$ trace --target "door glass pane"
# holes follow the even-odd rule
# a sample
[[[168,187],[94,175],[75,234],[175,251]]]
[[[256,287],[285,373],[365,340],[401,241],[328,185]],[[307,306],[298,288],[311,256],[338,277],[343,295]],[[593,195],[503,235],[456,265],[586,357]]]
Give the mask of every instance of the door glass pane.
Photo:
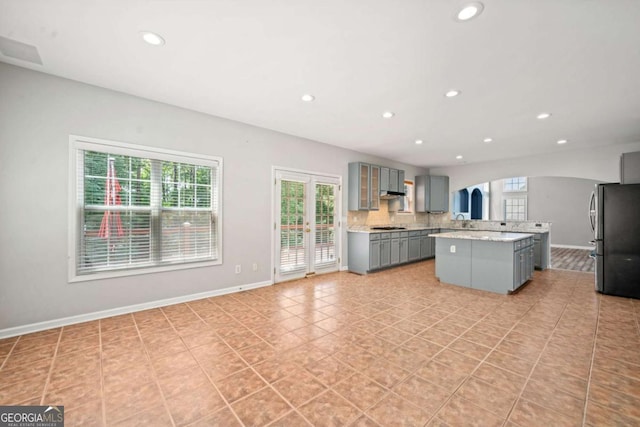
[[[314,261],[316,265],[324,263],[330,263],[335,262],[336,258],[335,231],[335,200],[336,186],[332,184],[316,184],[315,189],[316,206],[315,229],[315,237],[314,242],[315,246]]]
[[[280,251],[280,271],[283,273],[289,271],[298,270],[306,267],[305,248],[305,230],[304,226],[305,208],[305,184],[301,182],[289,181],[281,180]]]
[[[375,166],[371,166],[371,171],[370,206],[371,209],[379,209],[379,168]]]
[[[369,183],[369,165],[360,165],[360,190],[359,188],[360,194],[360,208],[368,209],[369,207],[368,199]]]

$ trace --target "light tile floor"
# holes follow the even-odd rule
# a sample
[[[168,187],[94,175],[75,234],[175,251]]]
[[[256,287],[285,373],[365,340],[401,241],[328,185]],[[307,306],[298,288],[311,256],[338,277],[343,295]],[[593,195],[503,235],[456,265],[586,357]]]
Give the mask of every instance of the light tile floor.
[[[281,284],[246,292],[217,297],[0,340],[0,404],[64,404],[67,426],[184,426],[307,426],[466,426],[588,426],[640,425],[640,301],[599,295],[593,291],[593,274],[554,270],[536,272],[533,281],[516,295],[504,296],[437,283],[432,260],[365,276],[337,273]]]

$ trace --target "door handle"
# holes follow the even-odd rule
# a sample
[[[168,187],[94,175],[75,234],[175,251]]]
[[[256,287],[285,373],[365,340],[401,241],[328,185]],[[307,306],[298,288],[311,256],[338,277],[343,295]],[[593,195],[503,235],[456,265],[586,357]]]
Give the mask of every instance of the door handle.
[[[306,228],[305,231],[305,232],[309,233],[310,232],[310,228]]]

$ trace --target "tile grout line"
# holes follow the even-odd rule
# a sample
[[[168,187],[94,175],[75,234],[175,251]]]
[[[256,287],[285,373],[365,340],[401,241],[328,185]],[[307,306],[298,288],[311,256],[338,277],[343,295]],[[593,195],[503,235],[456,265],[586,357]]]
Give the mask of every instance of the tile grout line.
[[[585,397],[585,401],[583,411],[582,427],[586,425],[587,412],[589,404],[589,395],[590,391],[592,374],[594,363],[597,344],[598,334],[600,323],[601,299],[601,295],[597,295],[598,307],[598,312],[596,322],[596,327],[594,332],[594,336],[592,348],[592,352],[587,383],[587,389]]]
[[[437,417],[437,413],[448,403],[455,394],[477,370],[482,364],[486,362],[486,360],[490,355],[506,338],[520,323],[522,321],[522,317],[532,310],[541,300],[539,297],[520,317],[500,340],[492,347],[490,351],[471,372],[464,381],[462,381],[454,391],[450,395],[447,399],[437,410],[434,415],[427,421],[430,422]],[[503,422],[503,426],[507,423],[514,406],[515,406],[525,388],[529,378],[537,365],[537,359],[532,367],[528,377],[523,386],[520,393],[512,405],[512,407]],[[461,338],[463,334],[467,332],[483,320],[492,313],[488,313],[480,319],[466,331],[457,338]],[[538,361],[546,347],[546,343],[541,351]],[[456,340],[454,340],[445,347],[445,349],[449,347]],[[547,339],[547,343],[553,334],[553,331]],[[505,305],[506,301],[503,301],[499,306]],[[504,369],[511,373],[511,370],[499,367],[500,369]],[[557,318],[559,323],[562,314]],[[441,352],[445,350],[444,349],[437,353],[434,357]],[[470,402],[476,406],[478,406],[474,402]],[[495,415],[497,415],[490,411],[489,412]],[[453,351],[457,350],[451,349]]]
[[[214,329],[213,331],[217,337],[223,341],[237,357],[241,359],[253,373],[257,375],[266,385],[255,391],[235,401],[234,403],[245,399],[255,394],[268,387],[269,387],[281,398],[288,404],[288,400],[281,396],[279,392],[255,370],[252,365],[248,363],[236,349],[228,345],[222,336],[220,336]],[[188,351],[197,363],[199,367],[203,370],[210,382],[222,398],[228,408],[236,418],[241,425],[245,425],[233,408],[226,397],[221,392],[211,377],[206,372],[198,359],[193,354],[190,348],[187,347]],[[235,318],[232,313],[229,312],[219,305],[217,305],[218,308],[245,327],[244,323]],[[189,305],[189,309],[202,321],[209,326],[209,324],[194,310]],[[225,379],[247,368],[244,368],[239,371],[232,373],[222,379]],[[282,415],[286,416],[291,410]],[[290,405],[293,411],[295,408]],[[173,328],[173,324],[169,321]],[[182,341],[182,336],[180,336],[180,337]]]
[[[132,312],[130,315],[133,321],[138,337],[142,344],[143,351],[150,366],[154,384],[160,392],[161,398],[163,402],[163,405],[168,414],[173,427],[176,427],[176,423],[172,414],[169,408],[166,397],[161,387],[154,367],[153,362],[144,342],[141,332],[138,326],[138,322]],[[161,313],[168,319],[164,311],[160,308]],[[136,414],[143,412],[143,410],[136,412]],[[173,327],[171,323],[169,324]]]
[[[5,357],[2,363],[1,365],[0,363],[0,371],[3,369],[9,359],[9,358],[13,353],[14,350],[18,343],[22,338],[22,335],[20,335],[16,340],[11,347],[11,348]]]
[[[56,360],[58,349],[61,341],[63,328],[61,328],[59,332],[58,338],[54,352],[51,361],[51,366],[49,367],[49,371],[45,383],[44,388],[42,393],[41,404],[44,405],[44,401],[53,371]]]
[[[505,334],[491,349],[476,366],[466,377],[465,379],[458,384],[456,388],[452,391],[444,402],[434,411],[434,415],[431,416],[427,423],[427,424],[435,419],[440,410],[448,404],[456,393],[467,381],[487,359],[490,355],[505,339],[508,334],[518,325],[519,321],[518,320]],[[440,351],[433,356],[434,358],[445,350],[449,348],[449,346],[459,338],[461,338],[463,334],[467,332],[493,313],[489,312],[477,321],[454,340],[452,341]],[[523,316],[533,308],[537,302],[531,305],[527,311],[523,315]],[[508,421],[508,416],[503,422],[504,425]],[[504,300],[498,307],[505,305]],[[459,354],[462,354],[453,349],[449,349]],[[474,402],[470,402],[476,406]],[[493,414],[493,412],[489,411],[488,412]]]
[[[413,402],[408,400],[393,390],[393,386],[394,387],[407,381],[411,376],[416,375],[416,373],[422,366],[418,366],[412,369],[406,369],[406,370],[410,373],[391,387],[387,387],[374,379],[370,377],[364,373],[358,371],[358,373],[364,376],[385,389],[386,391],[382,397],[362,411],[363,414],[368,417],[369,416],[365,413],[390,395],[393,395],[405,401],[418,408],[420,407]],[[460,307],[455,310],[449,313],[434,323],[415,334],[411,334],[411,337],[397,345],[396,344],[394,348],[400,347],[407,342],[415,338],[423,339],[429,342],[433,342],[421,337],[420,333],[432,328],[436,325],[442,322],[446,319],[454,315],[465,307]],[[443,352],[448,349],[450,345],[480,322],[486,317],[492,313],[488,313],[476,321],[470,326],[457,336],[451,342],[445,346],[431,357],[431,358],[427,363],[431,361],[439,354]],[[439,410],[450,400],[451,396],[440,406],[439,406],[432,416],[431,415],[427,421],[427,425],[434,418]],[[388,325],[381,329],[386,329],[393,326],[401,321],[406,319],[412,315],[410,315],[402,318],[398,321],[390,325]],[[439,301],[434,303],[426,306],[421,310],[419,312],[423,311],[440,303]],[[389,362],[396,366],[405,369],[403,367],[396,364],[392,362]],[[391,308],[381,311],[384,312],[391,310]],[[381,359],[383,356],[376,356],[377,359]],[[371,335],[375,335],[375,333],[368,333]],[[434,384],[439,387],[443,388],[444,387]],[[443,333],[448,333],[443,331],[439,331]],[[463,383],[462,383],[457,387],[459,388]],[[455,391],[450,394],[452,395],[455,393]],[[372,319],[371,315],[368,319]],[[459,353],[452,349],[450,350]],[[426,381],[433,384],[431,381]],[[433,344],[441,345],[437,343]],[[362,349],[366,351],[368,349]],[[374,420],[376,423],[378,422]]]
[[[231,412],[238,422],[243,426],[245,425],[232,407],[231,404],[225,396],[220,391],[218,387],[203,367],[200,361],[192,354],[192,348],[187,347],[187,349],[205,375],[214,388],[222,398],[226,406]],[[215,330],[211,329],[219,339],[227,345],[231,351],[232,351],[246,364],[251,367],[244,359],[240,354],[235,351],[235,349],[228,345],[222,336]],[[203,322],[209,327],[212,327],[187,303],[186,304],[190,310]],[[231,314],[226,311],[223,307],[212,302],[212,304],[224,313],[230,316],[237,321],[237,319]],[[175,328],[172,323],[165,314],[165,316],[175,330]],[[182,342],[184,343],[182,336],[178,333]],[[235,372],[222,379],[225,379],[237,372]],[[254,394],[253,392],[249,395]],[[237,400],[242,400],[241,398]],[[240,322],[243,326],[242,322]]]
[[[104,386],[104,373],[103,360],[102,329],[101,320],[98,320],[99,351],[100,375],[101,389],[101,393],[102,425],[106,427],[107,426],[106,415],[106,396]]]
[[[529,373],[526,378],[525,382],[522,387],[521,390],[508,413],[505,423],[508,421],[517,403],[521,398],[535,370],[538,365],[541,358],[548,345],[555,333],[558,325],[564,315],[569,304],[569,303],[565,301],[563,309],[551,333],[545,342],[545,344]],[[574,282],[573,287],[571,294],[572,296],[575,292],[575,288],[576,286]],[[550,411],[557,412],[552,409],[542,406],[546,409]]]

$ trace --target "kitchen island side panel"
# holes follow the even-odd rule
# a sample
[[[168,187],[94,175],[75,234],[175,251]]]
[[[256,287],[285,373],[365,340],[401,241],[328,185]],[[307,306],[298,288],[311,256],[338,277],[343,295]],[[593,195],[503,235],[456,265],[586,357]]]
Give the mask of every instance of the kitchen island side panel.
[[[369,270],[370,250],[370,235],[367,233],[349,232],[347,244],[348,248],[348,267],[349,271],[360,274],[365,274]]]
[[[472,249],[471,240],[440,238],[436,237],[436,276],[441,282],[454,284],[462,286],[471,287],[471,251]],[[453,246],[456,252],[451,252]]]
[[[506,294],[513,289],[514,279],[514,250],[513,243],[509,242],[500,242],[472,240],[472,253],[471,272],[473,279],[473,288]]]

